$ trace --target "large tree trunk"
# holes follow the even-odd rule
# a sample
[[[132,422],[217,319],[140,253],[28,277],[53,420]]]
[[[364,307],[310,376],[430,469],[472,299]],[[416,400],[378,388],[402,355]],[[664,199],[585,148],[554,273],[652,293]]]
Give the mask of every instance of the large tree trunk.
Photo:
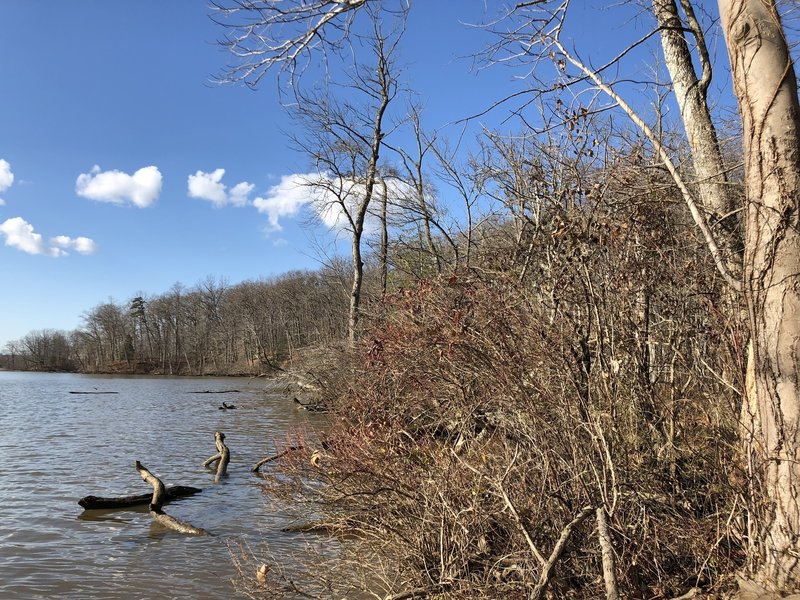
[[[659,24],[662,47],[692,155],[696,184],[703,207],[713,215],[711,226],[721,223],[722,230],[717,230],[729,269],[734,273],[739,273],[741,241],[738,237],[737,217],[733,200],[734,195],[729,192],[728,180],[715,126],[712,121],[706,98],[706,91],[711,80],[711,61],[706,47],[704,34],[696,18],[690,0],[682,0],[686,23],[679,13],[675,0],[653,0],[653,11]],[[701,65],[701,77],[697,76],[685,32],[688,27],[695,39],[698,58]]]
[[[797,377],[800,355],[800,232],[798,228],[800,181],[800,112],[794,71],[774,0],[718,0],[732,67],[733,80],[743,122],[746,196],[746,223],[743,290],[746,296],[751,330],[751,384],[754,395],[746,400],[752,418],[745,426],[753,443],[752,449],[761,460],[763,484],[769,505],[760,525],[764,542],[758,557],[756,579],[766,587],[784,591],[800,589],[800,382]]]
[[[653,0],[653,9],[659,25],[663,51],[691,150],[698,187],[704,207],[720,218],[732,212],[734,208],[731,195],[726,188],[727,178],[715,128],[712,122],[706,99],[706,90],[711,78],[711,64],[705,48],[703,34],[698,25],[695,33],[702,69],[701,80],[696,74],[691,53],[685,35],[685,26],[679,13],[675,0]],[[691,6],[687,3],[690,25],[695,22]]]

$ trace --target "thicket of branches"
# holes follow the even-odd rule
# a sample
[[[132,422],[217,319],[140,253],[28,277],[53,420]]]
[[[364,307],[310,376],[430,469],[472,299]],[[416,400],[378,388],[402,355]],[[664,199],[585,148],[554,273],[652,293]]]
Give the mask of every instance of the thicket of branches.
[[[727,318],[729,298],[669,176],[652,164],[640,144],[619,141],[603,150],[602,171],[583,138],[584,153],[563,153],[576,143],[572,134],[559,139],[487,137],[481,160],[472,161],[469,177],[496,200],[497,212],[474,230],[453,237],[471,245],[469,266],[446,253],[437,258],[449,267],[439,276],[416,277],[411,265],[428,274],[432,261],[408,261],[406,246],[395,246],[394,289],[374,311],[349,364],[327,374],[334,425],[316,442],[289,440],[288,446],[304,446],[275,463],[265,482],[267,497],[293,502],[301,523],[316,515],[325,531],[340,532],[347,540],[335,553],[336,577],[325,571],[321,557],[297,556],[295,564],[307,564],[306,578],[291,577],[276,566],[267,586],[257,585],[246,565],[240,583],[253,597],[293,597],[299,590],[313,597],[339,597],[356,589],[391,598],[429,597],[470,598],[616,597],[673,598],[696,588],[722,591],[747,557],[748,523],[751,477],[741,464],[737,447],[738,406],[744,378],[743,333]]]

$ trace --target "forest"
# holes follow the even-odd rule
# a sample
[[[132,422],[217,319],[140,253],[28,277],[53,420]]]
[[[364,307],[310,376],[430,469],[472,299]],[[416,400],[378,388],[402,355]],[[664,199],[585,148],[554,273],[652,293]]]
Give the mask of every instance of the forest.
[[[165,293],[150,296],[136,295],[124,302],[109,300],[87,310],[82,317],[83,326],[76,331],[43,330],[30,332],[21,339],[7,344],[0,366],[21,370],[174,375],[243,375],[254,376],[272,373],[300,347],[335,343],[346,335],[346,294],[342,291],[346,278],[335,265],[315,272],[287,273],[275,278],[229,284],[222,278],[210,277],[189,289],[178,283]]]
[[[229,285],[218,279],[90,309],[78,332],[34,332],[5,351],[29,367],[166,373],[268,373],[291,367],[296,353],[319,348],[329,359],[301,366],[320,384],[314,402],[331,414],[325,432],[298,431],[276,447],[276,458],[263,473],[266,496],[290,501],[310,531],[324,531],[344,541],[333,554],[310,544],[307,553],[278,559],[266,548],[241,553],[239,589],[253,598],[344,598],[361,591],[380,598],[776,598],[800,592],[800,284],[800,109],[788,30],[793,4],[762,0],[721,0],[716,7],[687,0],[655,0],[636,4],[648,31],[608,63],[594,64],[565,32],[579,5],[541,0],[508,5],[481,27],[494,40],[478,56],[484,66],[510,65],[525,73],[511,131],[483,130],[468,153],[425,125],[425,110],[408,95],[399,65],[406,22],[414,18],[414,7],[403,1],[216,1],[215,8],[233,62],[223,81],[256,86],[269,73],[288,83],[296,147],[304,151],[316,174],[304,182],[321,209],[334,210],[346,224],[350,255],[313,272]],[[645,43],[659,53],[646,84],[631,85],[630,54]],[[723,111],[711,79],[721,68],[731,80],[737,113]],[[713,59],[708,36],[722,40],[730,62]]]

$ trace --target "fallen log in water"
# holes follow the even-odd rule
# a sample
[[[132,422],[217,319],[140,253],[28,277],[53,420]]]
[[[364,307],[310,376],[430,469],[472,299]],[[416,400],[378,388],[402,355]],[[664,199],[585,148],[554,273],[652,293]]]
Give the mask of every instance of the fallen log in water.
[[[279,459],[285,456],[291,452],[300,450],[304,449],[304,446],[291,446],[276,454],[266,457],[258,462],[251,468],[251,472],[258,473],[260,468],[264,465],[268,463]]]
[[[101,509],[118,509],[140,505],[149,503],[153,494],[140,494],[138,495],[132,495],[116,497],[102,497],[91,495],[86,496],[78,501],[78,504],[86,510]],[[175,499],[196,494],[202,491],[203,489],[189,486],[170,486],[165,489],[165,495],[163,501],[165,503]]]
[[[228,465],[230,458],[230,451],[224,443],[225,435],[219,431],[215,431],[215,444],[217,451],[217,453],[208,458],[203,464],[204,467],[210,467],[215,461],[217,464],[215,478],[215,482],[217,482],[226,474]]]
[[[73,394],[90,395],[90,394],[94,395],[101,394],[117,394],[120,392],[114,391],[71,391],[68,393]]]
[[[204,535],[209,533],[205,530],[194,526],[169,515],[163,512],[162,507],[166,494],[166,489],[162,481],[154,475],[137,460],[135,466],[143,480],[153,486],[153,493],[150,505],[150,513],[154,520],[164,526],[180,533],[195,535]]]

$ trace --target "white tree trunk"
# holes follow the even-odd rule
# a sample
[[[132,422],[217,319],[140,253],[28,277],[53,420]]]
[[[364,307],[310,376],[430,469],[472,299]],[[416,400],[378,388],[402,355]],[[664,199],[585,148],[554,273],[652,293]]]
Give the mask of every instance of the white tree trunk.
[[[746,196],[745,250],[743,287],[748,306],[752,346],[750,371],[755,398],[748,399],[754,418],[743,426],[750,428],[755,451],[762,462],[763,485],[769,504],[760,524],[764,542],[757,561],[756,579],[766,587],[784,591],[794,591],[800,588],[800,383],[798,376],[800,361],[800,233],[798,229],[800,206],[800,109],[797,96],[795,75],[774,0],[719,0],[720,12],[731,60],[733,80],[743,122]]]
[[[691,150],[698,188],[703,206],[719,219],[731,213],[735,209],[726,185],[727,177],[715,127],[712,122],[706,99],[705,90],[711,75],[711,66],[704,52],[699,53],[703,68],[703,80],[698,79],[684,31],[685,26],[679,14],[675,0],[653,0],[653,10],[658,21],[665,60],[669,72]],[[698,45],[704,47],[702,32],[698,32]]]

